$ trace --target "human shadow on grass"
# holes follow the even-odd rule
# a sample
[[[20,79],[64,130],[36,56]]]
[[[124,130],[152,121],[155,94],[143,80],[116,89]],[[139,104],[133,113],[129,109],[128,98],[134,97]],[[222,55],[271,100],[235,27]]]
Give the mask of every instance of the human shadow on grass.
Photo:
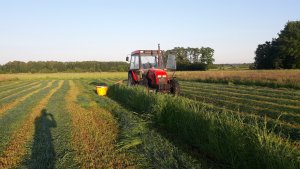
[[[41,111],[41,116],[35,119],[35,130],[33,143],[31,157],[30,156],[30,161],[28,164],[28,168],[34,168],[34,169],[38,168],[51,169],[55,167],[55,156],[56,156],[52,140],[51,128],[55,128],[57,125],[55,120],[52,114],[47,112],[46,108]]]

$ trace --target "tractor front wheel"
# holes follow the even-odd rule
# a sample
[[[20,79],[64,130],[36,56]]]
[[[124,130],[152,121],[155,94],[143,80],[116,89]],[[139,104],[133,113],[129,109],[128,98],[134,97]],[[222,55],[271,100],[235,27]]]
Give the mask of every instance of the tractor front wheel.
[[[180,93],[180,86],[178,81],[173,79],[173,80],[170,81],[170,93],[175,95],[179,95]]]

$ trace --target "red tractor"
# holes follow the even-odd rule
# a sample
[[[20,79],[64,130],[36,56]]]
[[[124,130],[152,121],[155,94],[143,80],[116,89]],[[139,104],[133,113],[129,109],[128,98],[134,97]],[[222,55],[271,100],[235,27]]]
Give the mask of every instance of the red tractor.
[[[128,72],[128,86],[139,85],[144,85],[150,89],[154,89],[158,92],[169,93],[176,95],[178,95],[180,91],[180,86],[174,75],[175,74],[176,66],[175,55],[169,55],[166,59],[168,64],[164,65],[163,61],[162,52],[164,52],[160,50],[160,46],[158,46],[158,50],[136,50],[131,53],[130,64],[130,68]],[[172,77],[169,77],[167,73],[167,69],[174,70]],[[126,61],[129,61],[129,57],[126,57]]]

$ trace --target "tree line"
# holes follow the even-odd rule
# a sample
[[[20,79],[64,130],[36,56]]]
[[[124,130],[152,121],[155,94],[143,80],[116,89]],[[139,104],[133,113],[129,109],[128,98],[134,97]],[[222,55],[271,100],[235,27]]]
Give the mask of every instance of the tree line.
[[[259,44],[255,52],[255,61],[253,65],[255,69],[300,69],[300,21],[289,21],[285,26],[283,30],[278,33],[278,38],[273,38],[272,41],[267,41],[263,44]]]
[[[31,61],[27,62],[17,61],[12,61],[0,66],[0,73],[45,73],[68,72],[121,72],[128,71],[129,67],[129,64],[125,62],[105,62],[93,61],[71,62],[47,61]],[[194,48],[186,47],[188,48],[180,47],[175,47],[174,49],[168,50],[163,53],[165,60],[170,53],[176,56],[177,70],[207,70],[213,64],[214,60],[213,56],[214,52],[213,48],[208,47]]]
[[[176,47],[163,53],[166,59],[169,54],[175,55],[176,56],[177,70],[206,70],[212,66],[214,61],[215,61],[213,57],[214,55],[214,49],[213,49],[209,47],[193,48],[187,47],[188,48],[180,47]]]
[[[73,62],[69,62],[47,61],[31,61],[27,62],[17,61],[12,61],[0,66],[0,73],[46,73],[67,72],[114,72],[119,71],[117,72],[127,71],[129,66],[129,64],[125,62],[105,62],[91,61]]]

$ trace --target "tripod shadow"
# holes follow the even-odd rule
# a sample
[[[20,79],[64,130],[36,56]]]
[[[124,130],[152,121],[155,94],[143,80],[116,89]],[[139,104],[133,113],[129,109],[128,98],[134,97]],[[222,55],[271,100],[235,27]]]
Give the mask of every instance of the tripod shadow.
[[[41,116],[35,119],[35,130],[33,143],[31,156],[28,168],[44,168],[51,169],[55,167],[55,152],[52,140],[52,135],[50,129],[56,127],[56,122],[52,114],[47,112],[46,108],[41,111]]]

